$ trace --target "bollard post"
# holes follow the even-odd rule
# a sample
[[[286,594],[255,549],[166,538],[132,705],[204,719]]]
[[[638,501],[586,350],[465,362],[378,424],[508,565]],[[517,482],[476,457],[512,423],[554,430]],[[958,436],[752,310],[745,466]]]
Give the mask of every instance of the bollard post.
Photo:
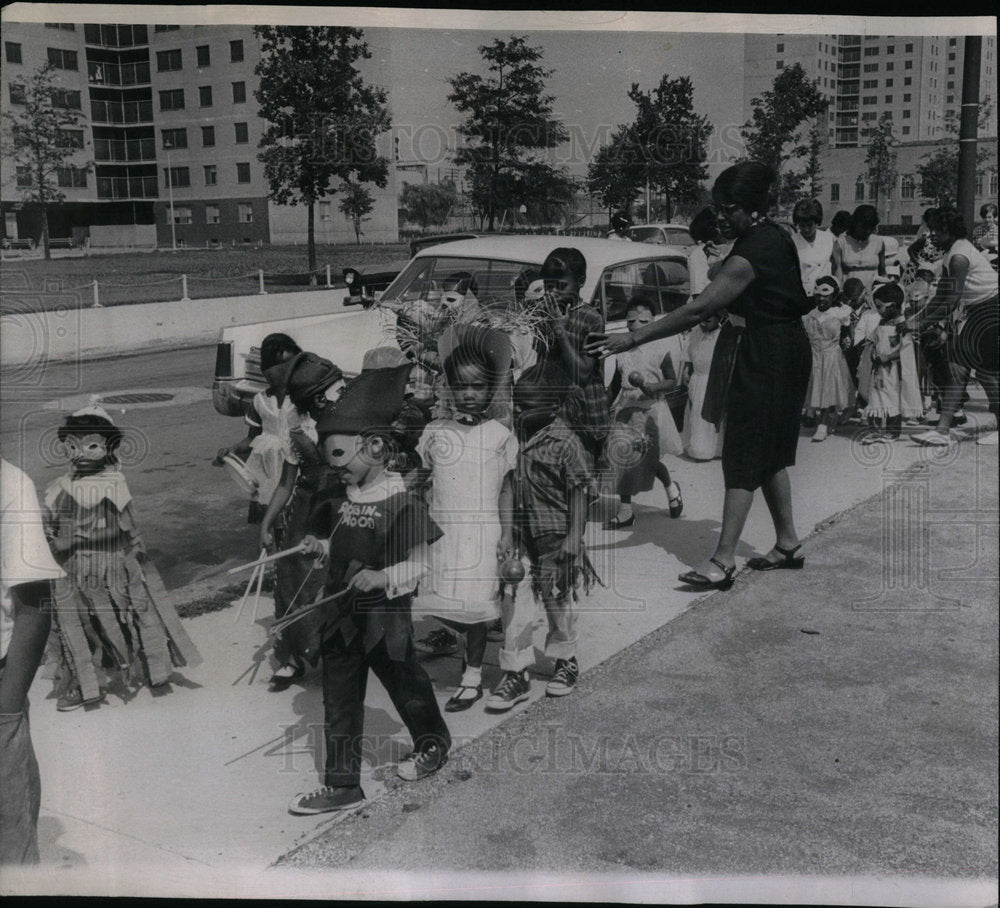
[[[93,282],[93,308],[102,308],[99,299],[99,293],[98,282],[96,278]]]
[[[331,287],[331,267],[329,263],[327,263],[326,268],[326,287],[329,288]]]
[[[264,284],[264,273],[263,269],[258,269],[259,285],[259,294],[263,295],[267,295]]]
[[[188,288],[187,275],[183,273],[181,277],[182,281],[182,295],[181,300],[186,301],[190,299],[188,293]]]

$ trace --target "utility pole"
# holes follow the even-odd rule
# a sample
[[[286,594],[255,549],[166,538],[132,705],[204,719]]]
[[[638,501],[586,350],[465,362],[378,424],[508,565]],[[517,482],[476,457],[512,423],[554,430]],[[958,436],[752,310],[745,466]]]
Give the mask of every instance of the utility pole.
[[[982,38],[977,36],[966,36],[964,48],[963,84],[960,127],[958,173],[958,211],[970,230],[975,222],[975,195],[977,152],[980,74]]]
[[[172,252],[176,252],[176,237],[173,193],[172,188],[172,169],[171,158],[172,142],[165,142],[164,146],[167,156],[167,178],[169,198],[169,218],[171,231],[172,245]]]

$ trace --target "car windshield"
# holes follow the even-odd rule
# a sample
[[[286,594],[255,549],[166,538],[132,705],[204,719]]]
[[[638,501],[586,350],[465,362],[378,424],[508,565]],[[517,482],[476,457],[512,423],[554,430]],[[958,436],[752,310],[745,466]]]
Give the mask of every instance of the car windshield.
[[[422,301],[437,303],[445,292],[463,293],[467,301],[473,300],[486,309],[506,309],[511,305],[522,301],[524,292],[530,283],[538,278],[540,265],[536,263],[484,258],[441,256],[421,257],[413,260],[387,289],[381,298],[382,302],[408,303]]]
[[[686,246],[694,245],[694,241],[686,228],[680,227],[640,226],[630,228],[630,236],[633,241],[652,243],[663,245]]]

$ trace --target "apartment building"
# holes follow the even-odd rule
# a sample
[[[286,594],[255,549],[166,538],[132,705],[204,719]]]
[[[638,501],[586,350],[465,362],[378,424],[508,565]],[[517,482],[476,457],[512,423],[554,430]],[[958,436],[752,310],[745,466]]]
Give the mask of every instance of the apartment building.
[[[260,59],[260,48],[251,26],[137,25],[5,22],[3,68],[3,107],[13,112],[23,100],[23,85],[46,60],[54,65],[59,102],[81,112],[80,125],[67,140],[75,151],[58,181],[67,199],[49,215],[52,236],[87,236],[94,246],[178,245],[199,247],[262,242],[304,242],[307,228],[305,207],[277,205],[270,200],[257,146],[265,123],[256,114],[254,69]],[[370,186],[376,207],[364,228],[367,239],[394,240],[397,236],[397,206],[395,181],[382,190]],[[31,235],[30,212],[18,210],[15,188],[30,176],[13,172],[6,160],[3,165],[5,235]],[[318,204],[315,235],[319,242],[354,241],[353,225],[336,207],[336,196]]]

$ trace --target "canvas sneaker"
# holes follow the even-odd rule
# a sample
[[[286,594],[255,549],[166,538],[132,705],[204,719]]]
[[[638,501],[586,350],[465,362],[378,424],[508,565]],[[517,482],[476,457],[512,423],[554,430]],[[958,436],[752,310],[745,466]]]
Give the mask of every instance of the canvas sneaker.
[[[976,441],[976,445],[989,446],[998,446],[998,441],[1000,441],[1000,436],[998,436],[998,432],[995,430],[980,436]]]
[[[414,643],[415,650],[423,655],[437,656],[450,655],[458,652],[458,646],[454,635],[443,629],[437,629]]]
[[[439,745],[433,744],[418,752],[412,752],[404,757],[397,766],[397,774],[399,778],[408,781],[418,781],[435,772],[447,762],[448,756],[446,751]]]
[[[546,695],[551,696],[564,696],[570,694],[574,689],[578,681],[579,671],[577,660],[573,657],[567,660],[557,659],[553,676],[546,685]]]
[[[919,444],[930,446],[947,447],[956,443],[950,432],[943,433],[935,429],[932,429],[925,432],[912,436],[912,440]]]
[[[519,672],[509,671],[505,672],[500,682],[486,701],[485,705],[487,709],[496,710],[507,710],[519,703],[530,698],[530,685],[527,670]]]
[[[824,423],[820,423],[817,427],[812,439],[813,442],[821,442],[827,439],[829,430],[827,425]]]
[[[352,809],[361,805],[365,799],[364,791],[358,786],[333,787],[327,786],[310,793],[301,793],[296,795],[288,805],[289,812],[296,815],[309,815],[335,811]]]

